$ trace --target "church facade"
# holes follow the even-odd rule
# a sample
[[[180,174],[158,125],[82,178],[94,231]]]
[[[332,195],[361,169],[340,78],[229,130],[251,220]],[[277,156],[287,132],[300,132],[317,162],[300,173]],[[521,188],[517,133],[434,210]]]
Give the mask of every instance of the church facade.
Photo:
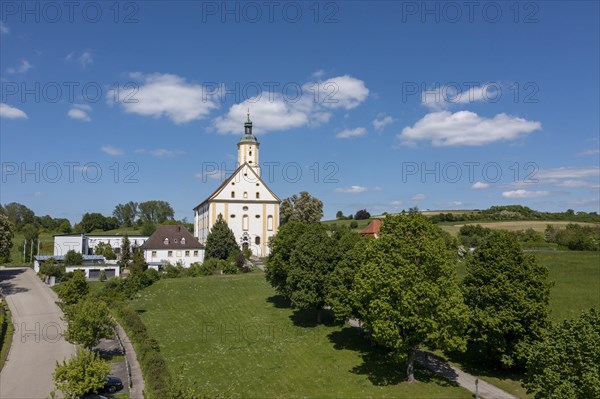
[[[269,255],[268,240],[277,233],[279,222],[279,208],[280,200],[268,187],[260,177],[259,154],[259,148],[260,144],[252,132],[252,123],[248,115],[248,119],[244,125],[245,132],[238,144],[238,167],[210,196],[194,208],[194,236],[204,245],[210,229],[217,220],[220,214],[234,234],[241,249],[250,249],[255,256],[263,257]]]

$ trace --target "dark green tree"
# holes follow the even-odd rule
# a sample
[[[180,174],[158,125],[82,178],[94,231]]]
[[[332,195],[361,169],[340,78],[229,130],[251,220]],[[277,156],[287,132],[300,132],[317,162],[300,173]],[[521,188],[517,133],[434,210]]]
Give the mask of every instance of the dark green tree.
[[[343,219],[344,217],[343,212],[340,210],[341,211],[337,211],[336,214],[336,219]]]
[[[161,224],[167,220],[173,219],[174,215],[174,210],[168,202],[164,201],[157,201],[156,200],[139,203],[138,208],[138,214],[140,219],[144,222],[150,222],[154,224]]]
[[[134,247],[132,253],[133,251],[132,261],[129,267],[132,274],[141,273],[148,269],[148,265],[145,260],[144,254],[144,250],[140,247]]]
[[[545,334],[543,339],[533,344],[527,363],[527,373],[525,385],[529,394],[533,394],[536,399],[551,398],[555,399],[588,398],[600,398],[600,312],[594,309],[590,309],[575,320],[566,320],[552,328]]]
[[[126,267],[128,266],[131,259],[131,246],[130,241],[127,234],[125,234],[122,241],[120,251],[120,258],[119,262],[118,262],[121,267]]]
[[[8,217],[3,214],[0,214],[0,263],[10,262],[10,253],[12,246],[14,234],[14,229],[13,224],[9,221]]]
[[[31,224],[35,223],[35,215],[33,211],[24,205],[18,203],[12,202],[4,206],[4,212],[13,225],[17,231],[20,231],[23,226],[27,224]]]
[[[414,381],[414,362],[415,352],[418,347],[424,345],[432,349],[453,350],[463,350],[466,343],[463,335],[467,320],[467,311],[456,279],[454,263],[450,260],[439,228],[422,215],[415,213],[386,217],[379,238],[370,240],[366,246],[365,261],[356,274],[352,294],[359,315],[364,327],[378,343],[395,349],[398,358],[406,360],[408,382]]]
[[[67,266],[81,265],[83,261],[83,257],[81,253],[77,252],[74,250],[70,250],[65,254],[64,259],[64,264]]]
[[[277,233],[270,242],[270,247],[271,251],[266,261],[266,265],[265,276],[267,280],[275,289],[279,294],[289,299],[291,293],[287,281],[291,255],[299,238],[307,228],[307,224],[297,221],[290,221],[280,227]]]
[[[81,345],[90,350],[99,343],[102,338],[109,338],[114,335],[115,323],[110,314],[109,309],[105,302],[97,299],[87,298],[70,307],[66,315],[66,319],[68,326],[65,335],[65,339],[71,343]]]
[[[289,288],[291,303],[295,308],[305,310],[313,309],[317,311],[317,323],[321,323],[321,311],[326,302],[326,288],[329,275],[334,269],[339,257],[336,240],[330,236],[322,224],[313,223],[308,225],[303,233],[296,242],[290,258],[287,280]]]
[[[540,339],[545,329],[549,327],[549,295],[551,284],[547,282],[548,270],[544,267],[537,264],[533,255],[525,254],[511,232],[494,230],[484,240],[467,262],[467,272],[462,285],[465,302],[470,309],[471,317],[468,330],[469,349],[479,354],[480,358],[506,367],[523,366],[526,355],[527,345]]]
[[[118,221],[120,225],[128,227],[132,226],[138,214],[138,203],[131,201],[125,204],[120,204],[116,205],[113,211],[113,215]]]
[[[205,254],[205,258],[213,258],[225,260],[232,256],[235,256],[240,250],[233,232],[224,220],[221,214],[219,214],[215,223],[212,227],[206,239]]]
[[[371,217],[370,213],[365,209],[363,209],[358,211],[357,211],[354,217],[355,220],[360,220],[367,219]]]

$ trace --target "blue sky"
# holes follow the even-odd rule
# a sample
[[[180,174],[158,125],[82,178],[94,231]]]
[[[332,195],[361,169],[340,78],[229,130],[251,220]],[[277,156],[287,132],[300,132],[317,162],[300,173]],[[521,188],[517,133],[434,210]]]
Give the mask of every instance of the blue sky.
[[[21,202],[37,212],[78,222],[85,211],[110,214],[117,203],[158,199],[171,202],[178,218],[192,218],[192,208],[213,191],[223,174],[234,169],[238,141],[248,107],[261,144],[263,177],[280,199],[305,190],[324,201],[325,218],[366,208],[374,214],[399,211],[416,205],[421,209],[480,209],[495,205],[520,204],[547,211],[599,211],[599,139],[599,2],[473,2],[471,10],[461,2],[240,2],[80,2],[70,10],[61,2],[2,2],[1,25],[0,155],[2,164],[0,203]]]

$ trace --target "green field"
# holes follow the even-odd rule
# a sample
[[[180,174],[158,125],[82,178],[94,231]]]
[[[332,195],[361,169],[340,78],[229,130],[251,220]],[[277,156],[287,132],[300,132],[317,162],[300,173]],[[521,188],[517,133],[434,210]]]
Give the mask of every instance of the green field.
[[[182,371],[188,380],[196,383],[199,390],[206,393],[227,392],[233,397],[264,398],[268,397],[299,398],[471,398],[470,393],[426,371],[417,369],[417,384],[404,383],[405,369],[394,360],[385,349],[372,347],[355,329],[331,324],[314,326],[315,313],[298,313],[289,309],[266,282],[262,274],[172,279],[163,280],[143,291],[140,298],[133,301],[132,306],[139,311],[151,335],[157,339],[172,372]]]

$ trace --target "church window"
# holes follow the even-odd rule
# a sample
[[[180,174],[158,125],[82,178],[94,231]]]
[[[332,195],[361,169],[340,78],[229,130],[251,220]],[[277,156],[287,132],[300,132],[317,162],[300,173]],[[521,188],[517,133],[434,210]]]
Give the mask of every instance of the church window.
[[[235,214],[231,214],[230,217],[231,218],[235,218],[236,215]]]
[[[231,193],[231,198],[235,198],[235,193],[233,190]]]
[[[235,185],[235,182],[232,182],[231,185]]]
[[[248,209],[247,205],[246,207],[245,205],[243,208],[243,211],[247,211]]]
[[[252,156],[252,151],[250,151],[249,154],[249,156]]]
[[[169,239],[167,238],[166,237],[163,241],[164,244],[167,245],[169,244]]]
[[[259,185],[259,183],[256,183],[257,188]]]
[[[243,230],[246,231],[249,229],[249,220],[248,215],[243,215],[243,219],[242,226]]]
[[[256,218],[260,218],[260,215],[258,214],[255,215]]]
[[[252,164],[252,161],[250,159],[249,164]]]
[[[273,216],[271,215],[269,215],[267,219],[267,228],[270,232],[271,231],[273,230]]]
[[[255,243],[256,245],[260,245],[260,237],[258,236],[256,237],[255,238]]]
[[[260,193],[258,192],[256,192],[256,199],[260,199]]]
[[[245,199],[248,198],[248,193],[246,192],[244,192],[243,196]]]

